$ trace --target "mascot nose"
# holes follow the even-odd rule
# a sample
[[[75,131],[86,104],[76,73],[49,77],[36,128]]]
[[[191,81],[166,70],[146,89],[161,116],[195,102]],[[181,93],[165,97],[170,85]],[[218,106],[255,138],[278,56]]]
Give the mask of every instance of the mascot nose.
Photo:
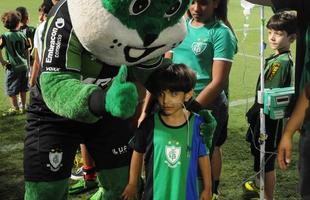
[[[154,42],[158,37],[158,34],[146,34],[143,40],[143,43],[144,47],[148,46]]]

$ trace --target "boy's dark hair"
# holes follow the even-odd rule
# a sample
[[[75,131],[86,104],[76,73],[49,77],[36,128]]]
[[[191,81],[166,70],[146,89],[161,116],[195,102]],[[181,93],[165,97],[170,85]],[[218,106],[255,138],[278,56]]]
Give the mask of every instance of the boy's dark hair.
[[[21,22],[26,23],[27,19],[28,21],[28,15],[29,17],[27,9],[24,7],[18,7],[17,6],[16,11],[20,13],[21,17]]]
[[[288,35],[295,34],[297,31],[297,16],[295,12],[291,11],[283,11],[276,13],[271,17],[267,23],[266,27],[269,29],[280,31],[286,31]]]
[[[148,81],[148,90],[153,94],[156,96],[160,94],[161,92],[165,90],[176,91],[182,91],[186,93],[190,91],[195,87],[196,81],[196,74],[189,68],[186,65],[182,64],[172,64],[165,68],[161,68],[155,71],[150,77]]]
[[[1,20],[3,23],[5,28],[10,29],[8,30],[12,30],[16,29],[16,28],[21,20],[21,18],[20,13],[19,13],[16,11],[8,11],[10,12],[6,12],[1,16]]]
[[[52,2],[50,1],[45,1],[40,5],[39,10],[39,12],[41,12],[46,15],[47,15],[53,6]]]

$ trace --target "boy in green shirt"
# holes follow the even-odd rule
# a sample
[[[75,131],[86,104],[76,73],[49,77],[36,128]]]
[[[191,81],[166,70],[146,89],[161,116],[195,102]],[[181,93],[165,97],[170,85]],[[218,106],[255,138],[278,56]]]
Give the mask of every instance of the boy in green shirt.
[[[264,79],[265,88],[279,88],[292,86],[293,68],[293,63],[290,52],[290,46],[294,41],[296,37],[297,23],[296,15],[291,12],[286,11],[277,13],[271,17],[267,24],[268,34],[268,39],[270,46],[275,52],[265,60]],[[272,200],[276,178],[274,166],[276,154],[275,152],[282,135],[282,126],[283,122],[282,119],[273,120],[267,114],[265,124],[268,137],[266,141],[265,152],[265,200]],[[246,115],[250,126],[247,133],[247,141],[251,143],[251,152],[254,157],[254,170],[258,173],[260,170],[260,153],[259,149],[260,121],[260,107],[257,101],[257,96],[256,94],[255,103],[249,110]],[[258,192],[259,180],[259,173],[258,174],[255,181],[249,181],[244,184],[244,188],[248,191]],[[260,76],[257,83],[256,91],[260,90]]]
[[[9,96],[12,106],[8,111],[2,114],[2,116],[15,115],[15,114],[24,113],[25,107],[26,97],[26,93],[28,89],[27,68],[27,62],[29,43],[26,37],[23,33],[19,31],[20,22],[21,18],[19,13],[15,11],[11,11],[3,14],[1,18],[5,28],[9,29],[9,31],[4,33],[0,36],[0,63],[4,66],[5,70],[5,82],[6,94]],[[22,107],[19,109],[17,98],[18,93],[20,95]],[[5,49],[6,60],[2,57],[2,49]]]

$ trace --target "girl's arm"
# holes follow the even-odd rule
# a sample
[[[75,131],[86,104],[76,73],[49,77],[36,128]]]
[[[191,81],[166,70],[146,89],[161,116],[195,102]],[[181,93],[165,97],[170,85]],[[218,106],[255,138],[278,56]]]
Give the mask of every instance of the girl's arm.
[[[291,161],[292,144],[292,140],[294,133],[300,129],[304,120],[306,110],[309,104],[309,103],[306,97],[305,88],[302,93],[299,97],[290,119],[288,121],[281,139],[280,143],[278,147],[278,156],[277,156],[279,167],[282,169],[287,169],[288,166]]]
[[[210,163],[209,156],[203,156],[199,157],[199,167],[202,175],[203,181],[203,188],[204,188],[200,196],[200,200],[211,200],[212,198],[212,193],[211,172],[211,168]]]
[[[200,93],[197,97],[196,100],[202,107],[205,107],[211,104],[221,93],[224,89],[227,83],[228,83],[229,75],[232,63],[232,62],[221,60],[215,60],[213,61],[212,72],[212,80]]]
[[[131,159],[130,170],[129,181],[127,185],[122,194],[123,199],[126,200],[135,199],[137,195],[137,190],[139,179],[141,172],[143,157],[143,153],[139,153],[135,151],[134,151]]]

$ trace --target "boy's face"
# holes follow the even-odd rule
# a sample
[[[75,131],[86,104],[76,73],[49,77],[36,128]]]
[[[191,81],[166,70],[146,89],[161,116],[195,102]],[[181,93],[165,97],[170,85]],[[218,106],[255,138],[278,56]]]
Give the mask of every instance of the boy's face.
[[[175,114],[180,111],[183,113],[182,111],[184,103],[190,99],[192,95],[192,92],[186,93],[180,91],[176,91],[164,90],[163,92],[158,95],[157,99],[161,107],[164,114],[167,115],[171,115]]]
[[[294,40],[294,34],[293,34],[289,36],[288,35],[286,31],[281,31],[270,29],[268,29],[268,39],[271,49],[275,50],[278,53],[280,53],[284,51],[288,51],[290,49],[290,45]]]

